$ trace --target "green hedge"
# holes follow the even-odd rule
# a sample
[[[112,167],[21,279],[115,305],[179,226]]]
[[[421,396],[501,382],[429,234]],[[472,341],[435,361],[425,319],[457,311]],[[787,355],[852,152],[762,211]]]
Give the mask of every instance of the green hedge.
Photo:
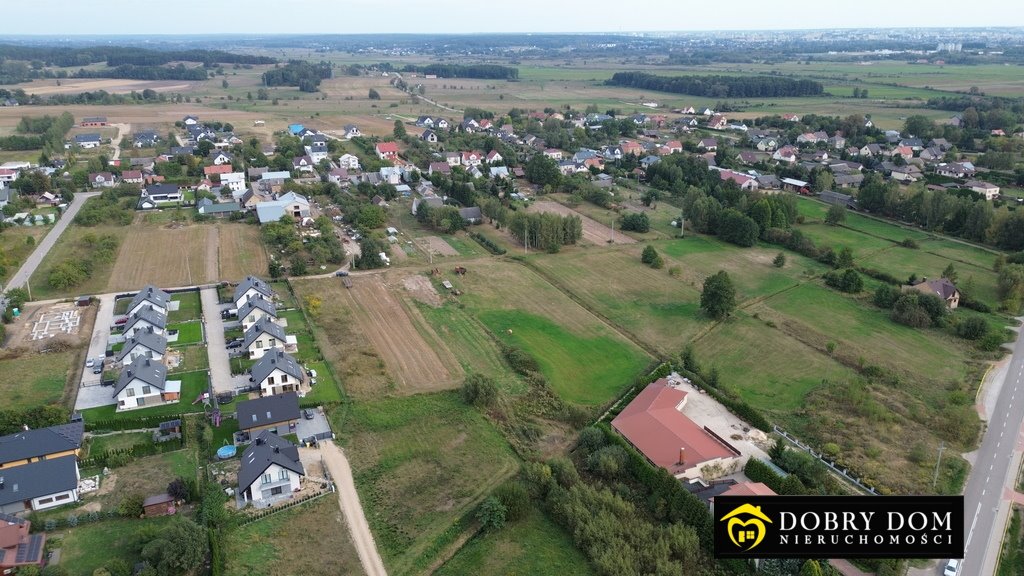
[[[138,458],[180,450],[185,447],[184,436],[180,439],[150,444],[140,444],[132,447],[105,451],[94,455],[92,454],[87,458],[80,461],[80,467],[84,468],[101,467],[113,468],[123,466]]]
[[[778,494],[783,494],[782,487],[784,478],[777,473],[768,465],[757,458],[751,457],[748,460],[743,472],[752,482],[760,482],[766,485]]]
[[[498,255],[504,255],[507,251],[493,242],[488,238],[478,233],[474,232],[470,233],[470,237],[476,241],[493,254]]]
[[[85,421],[85,431],[116,431],[142,429],[157,429],[161,423],[173,420],[184,420],[185,414],[171,414],[159,416],[141,416],[133,418],[121,418],[109,420],[100,420],[93,422]]]

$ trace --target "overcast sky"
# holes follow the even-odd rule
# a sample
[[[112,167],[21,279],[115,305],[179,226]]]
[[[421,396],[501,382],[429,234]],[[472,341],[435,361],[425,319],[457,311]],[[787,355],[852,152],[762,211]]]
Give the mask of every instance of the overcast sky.
[[[835,27],[925,27],[1024,26],[1024,11],[1015,0],[935,0],[927,3],[866,0],[841,4],[818,0],[726,0],[722,2],[699,2],[691,0],[513,0],[509,1],[453,0],[218,0],[3,0],[4,34],[193,34],[236,33],[413,33],[536,32],[643,31],[830,28]]]

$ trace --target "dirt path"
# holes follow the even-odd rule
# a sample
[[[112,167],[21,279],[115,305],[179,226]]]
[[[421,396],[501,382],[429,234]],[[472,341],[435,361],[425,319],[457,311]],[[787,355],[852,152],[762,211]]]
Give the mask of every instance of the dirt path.
[[[112,142],[113,152],[111,159],[114,161],[119,160],[121,153],[120,143],[127,133],[130,133],[131,128],[131,124],[121,123],[117,123],[110,126],[116,127],[118,131]]]
[[[220,277],[219,268],[219,255],[220,249],[219,234],[220,230],[219,226],[209,226],[207,229],[205,271],[207,282],[218,282]]]
[[[368,576],[386,576],[386,571],[376,546],[365,516],[360,504],[350,466],[341,448],[332,442],[320,442],[323,460],[335,483],[340,506],[345,518],[362,566]]]

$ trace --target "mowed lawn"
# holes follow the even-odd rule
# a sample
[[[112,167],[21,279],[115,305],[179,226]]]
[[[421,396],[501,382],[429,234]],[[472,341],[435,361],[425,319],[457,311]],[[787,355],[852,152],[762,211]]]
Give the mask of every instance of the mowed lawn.
[[[576,547],[568,534],[538,510],[532,509],[526,517],[508,524],[502,530],[480,534],[465,544],[454,557],[434,573],[438,576],[475,576],[481,574],[492,576],[518,576],[522,575],[551,576],[585,576],[594,573],[584,554]]]
[[[769,326],[764,321],[739,313],[732,319],[719,325],[694,343],[697,358],[706,373],[716,366],[722,385],[736,391],[748,403],[773,417],[784,417],[800,410],[805,396],[825,380],[840,381],[854,377],[854,372],[777,329]]]
[[[28,353],[20,357],[0,359],[0,396],[4,408],[13,409],[23,409],[41,405],[57,404],[63,395],[69,372],[79,360],[77,352],[73,351],[44,353]]]
[[[178,402],[138,409],[117,412],[115,404],[82,410],[83,418],[88,422],[104,421],[123,418],[136,418],[143,417],[176,415],[203,411],[203,403],[192,404],[200,394],[208,390],[208,379],[206,371],[195,371],[197,372],[174,373],[168,375],[168,380],[181,380],[181,394]]]
[[[587,305],[646,344],[665,354],[677,353],[708,321],[699,312],[700,289],[681,275],[677,278],[670,275],[667,269],[656,270],[640,262],[639,253],[643,248],[631,245],[628,249],[596,250],[539,257],[530,260],[549,278],[578,297]]]
[[[109,559],[119,558],[126,561],[130,566],[139,561],[140,557],[137,553],[140,532],[143,528],[157,530],[171,522],[173,517],[165,516],[142,520],[130,519],[115,519],[89,524],[83,524],[71,529],[62,530],[49,535],[50,539],[61,538],[59,546],[61,550],[60,566],[68,570],[71,576],[90,576]]]
[[[312,576],[321,574],[356,575],[364,574],[335,494],[329,494],[314,501],[229,531],[224,547],[226,563],[224,572],[225,576],[275,576],[281,574],[304,574]]]
[[[189,291],[172,294],[171,301],[179,303],[177,309],[168,312],[168,322],[183,322],[200,319],[202,314],[201,305],[201,298],[198,291]]]
[[[480,412],[462,402],[454,391],[354,403],[339,429],[353,470],[362,505],[389,573],[398,575],[420,570],[431,564],[437,543],[454,523],[518,468],[518,462],[506,441]]]
[[[202,323],[195,321],[186,322],[167,325],[168,331],[177,331],[178,335],[177,340],[168,344],[175,347],[188,345],[202,342]]]
[[[928,244],[924,243],[920,249],[913,249],[896,246],[875,253],[864,259],[858,259],[854,253],[856,263],[888,273],[905,282],[913,273],[919,278],[939,278],[948,265],[953,264],[958,276],[957,285],[994,309],[998,307],[997,275],[990,267],[986,268],[941,256],[926,250]]]

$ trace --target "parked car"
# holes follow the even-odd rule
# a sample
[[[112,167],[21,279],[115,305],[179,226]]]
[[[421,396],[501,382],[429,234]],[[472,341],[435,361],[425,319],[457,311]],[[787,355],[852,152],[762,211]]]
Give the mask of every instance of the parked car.
[[[303,416],[306,420],[310,420],[314,419],[314,414],[312,410],[310,409],[306,409],[304,410],[303,411]]]
[[[88,369],[89,368],[93,367],[95,363],[95,359],[93,358],[88,358],[85,365]]]
[[[126,324],[128,320],[128,316],[124,316],[124,317],[119,318],[115,321],[115,325],[121,326],[122,325]]]
[[[960,560],[954,559],[950,559],[946,565],[943,572],[943,576],[957,576],[960,566]]]
[[[345,270],[338,270],[335,275],[339,277],[345,277],[349,276],[349,271]]]
[[[93,369],[93,374],[102,374],[104,367],[104,358],[97,358],[94,364]]]
[[[242,346],[243,342],[242,340],[232,340],[234,341],[229,342],[226,347],[228,349],[232,349],[239,348]]]

